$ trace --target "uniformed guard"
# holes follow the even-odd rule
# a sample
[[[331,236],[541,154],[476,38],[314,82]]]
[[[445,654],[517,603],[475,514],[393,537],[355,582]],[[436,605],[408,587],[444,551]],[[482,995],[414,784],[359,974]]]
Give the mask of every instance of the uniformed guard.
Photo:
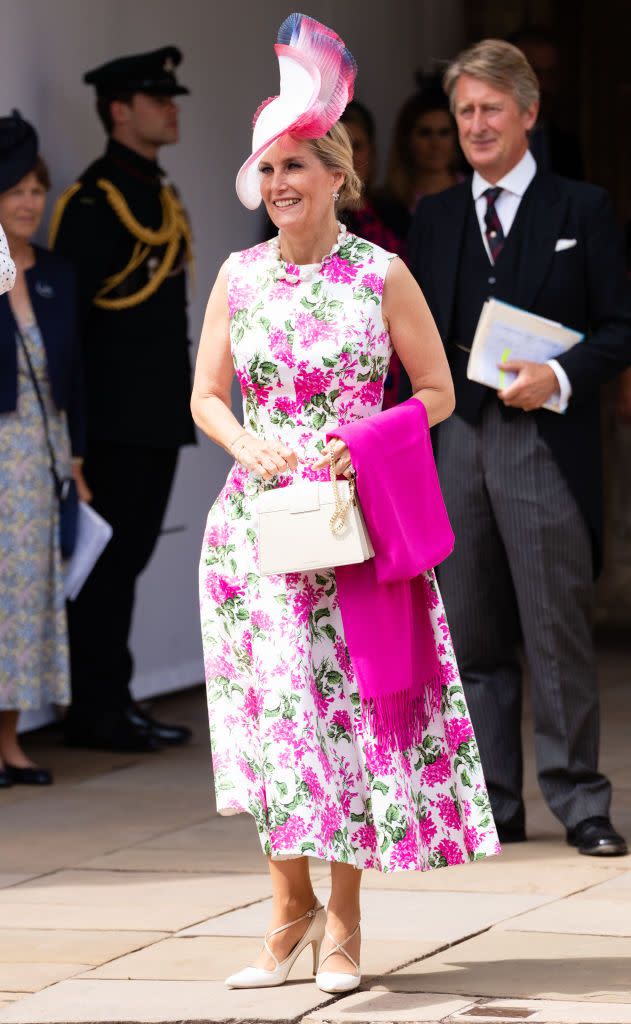
[[[65,742],[72,746],[146,752],[190,739],[190,729],[158,723],[132,700],[129,687],[133,666],[129,643],[136,580],[150,559],[158,538],[174,477],[179,447],[196,441],[189,409],[190,367],[187,328],[186,269],[192,260],[190,227],[179,196],[156,161],[161,146],[178,142],[178,109],[174,97],[189,93],[174,76],[182,54],[173,46],[152,52],[114,60],[84,75],[84,81],[96,88],[98,114],[109,138],[106,150],[59,199],[51,223],[51,247],[73,261],[77,269],[86,376],[88,437],[84,473],[94,496],[93,506],[113,527],[113,538],[76,601],[69,605],[73,702],[66,724]]]

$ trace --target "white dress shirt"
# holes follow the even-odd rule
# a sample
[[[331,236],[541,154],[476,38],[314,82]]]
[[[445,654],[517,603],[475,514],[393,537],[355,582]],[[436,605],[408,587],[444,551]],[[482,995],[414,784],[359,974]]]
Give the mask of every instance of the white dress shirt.
[[[522,159],[495,185],[503,190],[496,200],[495,207],[505,238],[507,238],[516,216],[521,201],[537,170],[536,162],[530,151],[527,149]],[[493,262],[486,234],[485,216],[487,208],[487,202],[484,192],[493,186],[475,170],[472,180],[472,193],[483,242],[490,262]],[[560,393],[558,400],[558,405],[561,412],[565,411],[572,393],[572,387],[566,373],[557,360],[551,359],[546,362],[553,370],[558,381]]]

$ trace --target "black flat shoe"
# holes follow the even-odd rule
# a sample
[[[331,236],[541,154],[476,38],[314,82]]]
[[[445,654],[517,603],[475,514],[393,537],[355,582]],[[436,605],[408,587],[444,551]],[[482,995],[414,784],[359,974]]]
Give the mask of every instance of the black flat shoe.
[[[19,785],[44,786],[52,784],[53,780],[52,774],[47,770],[37,767],[28,767],[22,768],[5,763],[5,772],[12,784]]]
[[[133,724],[123,712],[108,712],[99,714],[95,720],[78,718],[71,713],[66,721],[64,729],[64,744],[71,748],[103,750],[127,753],[153,753],[162,749],[162,745],[155,735]]]
[[[628,853],[628,848],[625,839],[614,830],[609,818],[601,816],[585,819],[567,832],[567,840],[568,844],[577,848],[580,854],[595,856],[620,856]]]
[[[189,741],[192,737],[192,732],[188,727],[172,725],[159,722],[152,717],[137,704],[133,702],[125,712],[126,719],[136,727],[145,730],[162,744],[169,745],[180,745]]]
[[[10,788],[14,784],[5,770],[0,770],[0,789]]]

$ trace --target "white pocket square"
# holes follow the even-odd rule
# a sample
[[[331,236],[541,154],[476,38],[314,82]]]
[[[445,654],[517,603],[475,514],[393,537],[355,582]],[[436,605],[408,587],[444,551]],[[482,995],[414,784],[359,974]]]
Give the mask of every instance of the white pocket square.
[[[559,252],[575,247],[577,244],[577,240],[574,238],[561,238],[557,240],[555,247],[555,252]]]

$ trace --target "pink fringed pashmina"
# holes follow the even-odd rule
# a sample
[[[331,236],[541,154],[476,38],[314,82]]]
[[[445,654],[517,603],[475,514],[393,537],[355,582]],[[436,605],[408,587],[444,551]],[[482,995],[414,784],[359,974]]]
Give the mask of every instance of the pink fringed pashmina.
[[[341,427],[328,434],[347,443],[357,475],[357,488],[365,520],[375,551],[375,558],[360,564],[336,568],[336,578],[345,636],[358,682],[363,710],[373,735],[386,746],[404,750],[421,741],[432,712],[440,706],[441,693],[439,664],[422,573],[444,560],[453,551],[454,539],[441,493],[432,449],[426,410],[420,401],[413,398],[397,407]]]

